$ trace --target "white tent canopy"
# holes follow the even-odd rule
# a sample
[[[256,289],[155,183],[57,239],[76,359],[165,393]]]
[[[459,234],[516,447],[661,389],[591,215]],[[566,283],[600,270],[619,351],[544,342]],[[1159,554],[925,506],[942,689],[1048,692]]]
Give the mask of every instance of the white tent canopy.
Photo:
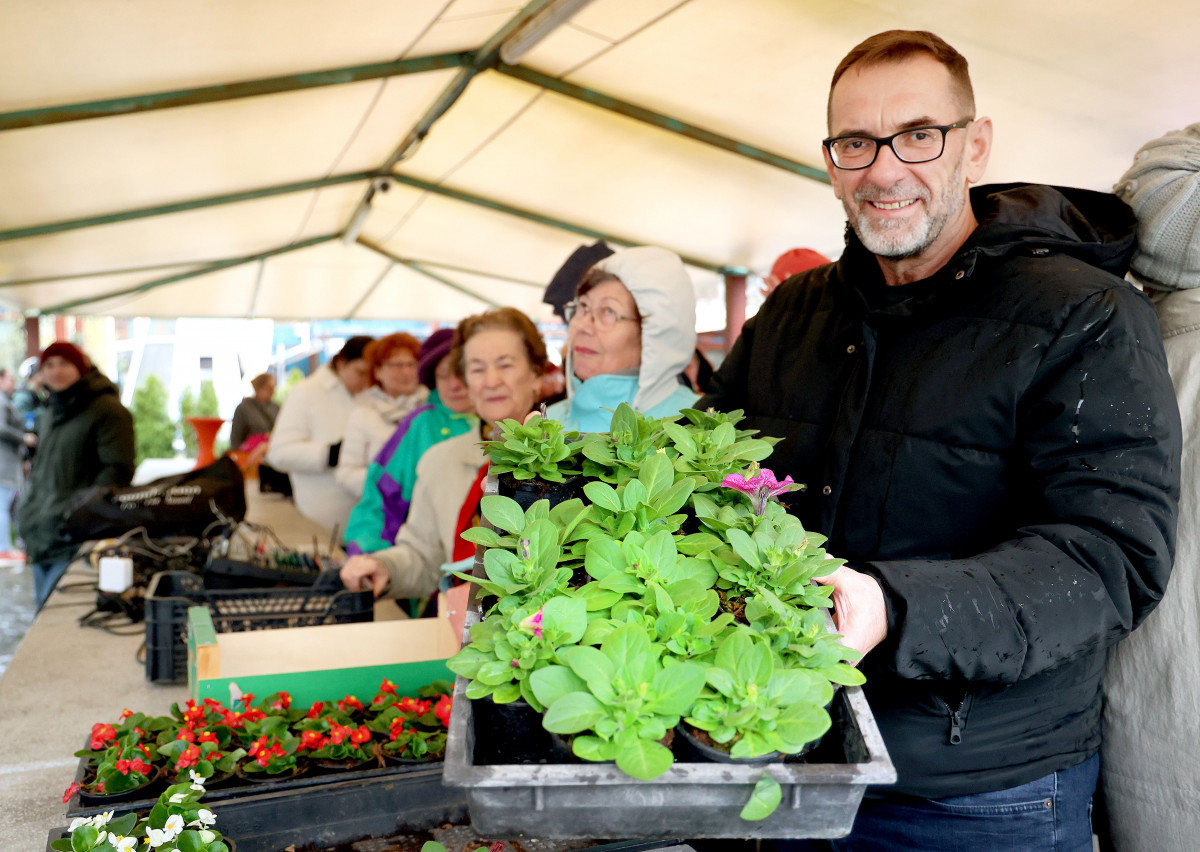
[[[218,0],[166,3],[155,0],[0,0],[0,300],[21,311],[164,317],[193,316],[454,320],[492,304],[513,304],[543,319],[542,288],[573,248],[602,234],[615,244],[658,244],[684,255],[700,288],[741,269],[764,273],[778,254],[797,245],[839,255],[845,218],[820,172],[828,80],[841,55],[867,35],[890,28],[931,29],[957,47],[970,60],[979,111],[995,120],[996,138],[988,182],[1025,180],[1109,189],[1144,141],[1200,119],[1200,27],[1191,2],[1167,0],[1141,7],[1111,0],[1047,2],[802,2],[798,0],[384,0]],[[523,22],[548,15],[548,28],[512,67],[503,63]]]

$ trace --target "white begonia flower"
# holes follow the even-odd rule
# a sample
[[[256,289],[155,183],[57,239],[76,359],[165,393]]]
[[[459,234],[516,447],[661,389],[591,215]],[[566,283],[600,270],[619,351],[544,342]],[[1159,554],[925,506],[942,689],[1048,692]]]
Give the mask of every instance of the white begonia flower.
[[[117,852],[134,852],[137,844],[137,838],[131,837],[119,836],[114,838]]]
[[[95,827],[100,828],[106,825],[113,817],[115,811],[108,811],[97,815],[92,818],[92,823]]]
[[[169,842],[173,839],[167,832],[159,829],[152,828],[148,828],[146,833],[147,843],[152,848],[158,848]]]
[[[181,804],[185,801],[187,797],[187,793],[179,792],[181,793],[176,793],[170,796],[169,801],[172,804]]]
[[[197,819],[188,824],[190,825],[206,827],[214,824],[216,820],[215,815],[209,809],[202,808],[197,811]]]
[[[168,817],[164,824],[164,831],[168,832],[172,839],[183,831],[185,826],[184,820],[182,816],[177,814],[173,814]]]
[[[73,832],[80,827],[84,825],[91,825],[92,823],[91,818],[80,817],[76,817],[70,824],[68,828],[68,832]]]
[[[193,790],[203,791],[204,789],[205,776],[199,774],[194,769],[190,770],[189,769],[192,782],[191,787]]]
[[[97,847],[102,844],[109,838],[109,834],[105,831],[100,831],[97,838],[96,843]]]

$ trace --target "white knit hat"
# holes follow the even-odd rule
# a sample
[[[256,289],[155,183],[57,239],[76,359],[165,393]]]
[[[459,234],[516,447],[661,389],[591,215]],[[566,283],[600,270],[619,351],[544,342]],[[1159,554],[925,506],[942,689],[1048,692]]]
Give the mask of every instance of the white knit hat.
[[[1112,190],[1131,206],[1138,220],[1137,245],[1131,263],[1132,271],[1140,282],[1153,289],[1174,290],[1200,287],[1200,123],[1196,123],[1143,145],[1135,157],[1133,164]]]

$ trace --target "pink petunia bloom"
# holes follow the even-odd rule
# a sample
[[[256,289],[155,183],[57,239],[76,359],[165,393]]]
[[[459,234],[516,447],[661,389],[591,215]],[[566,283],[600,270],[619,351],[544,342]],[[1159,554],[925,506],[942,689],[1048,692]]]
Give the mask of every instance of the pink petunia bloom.
[[[543,634],[542,624],[544,607],[543,607],[520,623],[519,628],[526,631],[531,632],[538,638],[542,638]]]
[[[770,469],[758,469],[757,464],[752,464],[750,470],[751,477],[747,478],[741,474],[732,474],[724,479],[720,485],[742,492],[750,496],[755,514],[761,516],[765,514],[767,502],[781,493],[804,487],[794,482],[789,475],[780,483]]]

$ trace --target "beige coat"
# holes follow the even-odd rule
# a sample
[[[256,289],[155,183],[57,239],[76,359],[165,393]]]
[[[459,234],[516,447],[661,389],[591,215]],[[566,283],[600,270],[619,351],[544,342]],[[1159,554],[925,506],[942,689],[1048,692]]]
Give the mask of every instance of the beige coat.
[[[1117,852],[1190,852],[1200,847],[1200,290],[1183,290],[1156,297],[1166,353],[1179,404],[1183,428],[1182,481],[1176,556],[1173,571],[1163,600],[1141,626],[1112,650],[1105,684],[1106,699],[1102,751],[1103,787]]]
[[[460,511],[479,469],[486,460],[478,430],[473,430],[437,444],[424,453],[417,465],[417,477],[408,518],[398,533],[395,546],[369,555],[381,560],[389,570],[390,582],[387,594],[394,598],[423,597],[434,593],[443,574],[441,566],[451,560],[454,546],[454,536]]]

